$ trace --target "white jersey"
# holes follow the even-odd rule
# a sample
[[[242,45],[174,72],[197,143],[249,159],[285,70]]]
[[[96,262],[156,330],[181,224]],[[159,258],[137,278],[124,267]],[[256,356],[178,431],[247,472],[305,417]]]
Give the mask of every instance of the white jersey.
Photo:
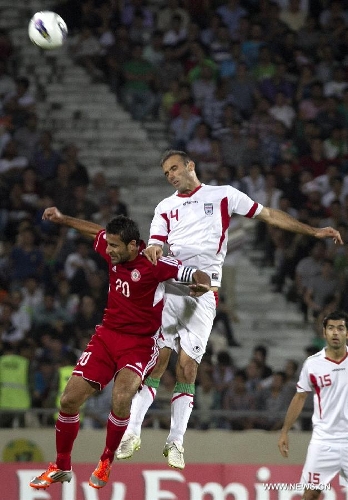
[[[312,440],[343,440],[347,443],[348,429],[348,348],[346,357],[342,361],[337,362],[326,357],[326,352],[325,348],[319,352],[309,357],[305,362],[302,369],[297,386],[297,392],[309,392],[314,391],[314,410],[312,418],[313,428]]]
[[[181,194],[177,192],[160,202],[156,207],[154,217],[151,224],[149,244],[161,244],[168,243],[170,254],[181,261],[187,266],[194,266],[210,275],[212,286],[220,286],[221,280],[221,270],[227,251],[227,233],[231,217],[233,213],[252,218],[260,213],[263,206],[255,202],[242,192],[229,185],[213,186],[202,184],[190,194]]]

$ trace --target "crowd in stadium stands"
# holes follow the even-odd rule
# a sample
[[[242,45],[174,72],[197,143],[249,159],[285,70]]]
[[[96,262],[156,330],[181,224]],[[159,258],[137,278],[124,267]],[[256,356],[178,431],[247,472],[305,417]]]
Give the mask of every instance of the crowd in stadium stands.
[[[196,162],[199,176],[205,183],[233,185],[264,205],[281,209],[311,225],[337,227],[346,243],[348,238],[348,0],[123,0],[74,0],[57,3],[55,10],[68,22],[71,57],[87,69],[94,81],[105,81],[135,120],[160,120],[168,133],[168,147],[186,150]],[[46,206],[57,205],[64,213],[104,224],[114,215],[127,213],[127,205],[121,202],[118,186],[108,184],[102,171],[92,178],[80,160],[76,144],[66,144],[62,150],[54,149],[54,131],[40,128],[35,108],[36,98],[30,87],[30,79],[15,65],[16,55],[10,32],[0,31],[0,368],[15,355],[30,367],[26,398],[23,392],[15,398],[21,408],[54,408],[66,377],[100,320],[107,292],[107,268],[88,244],[71,230],[42,221],[41,216]],[[201,411],[197,417],[193,414],[190,425],[197,428],[251,429],[280,429],[281,423],[276,411],[285,409],[294,393],[300,360],[289,359],[281,372],[267,366],[267,349],[256,346],[246,367],[235,365],[232,348],[216,352],[210,346],[199,369],[196,406]],[[294,234],[257,223],[254,245],[263,253],[263,264],[275,267],[270,285],[275,293],[283,293],[302,310],[304,322],[312,322],[315,335],[312,352],[322,347],[319,325],[324,314],[339,307],[348,312],[348,248]],[[109,399],[101,393],[85,406],[85,426],[105,426]],[[170,366],[161,384],[155,408],[167,408],[175,379]],[[210,410],[265,410],[268,418],[221,416],[211,419]],[[13,414],[0,414],[0,426],[13,426]],[[0,410],[8,407],[9,391],[0,390]],[[156,425],[168,427],[168,419],[156,418]],[[155,425],[150,415],[144,425]]]

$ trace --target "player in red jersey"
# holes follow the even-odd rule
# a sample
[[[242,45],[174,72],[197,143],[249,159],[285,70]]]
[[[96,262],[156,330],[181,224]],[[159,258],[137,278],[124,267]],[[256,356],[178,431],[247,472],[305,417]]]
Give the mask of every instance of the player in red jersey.
[[[37,489],[45,489],[53,483],[70,481],[72,477],[71,464],[71,453],[79,428],[79,408],[95,391],[103,389],[114,377],[112,408],[107,423],[106,444],[97,467],[90,477],[89,485],[98,489],[103,487],[107,483],[115,452],[128,424],[132,399],[144,379],[151,371],[156,363],[158,355],[157,339],[161,325],[164,291],[164,280],[173,279],[189,285],[190,295],[197,297],[210,290],[210,280],[209,276],[193,267],[182,266],[180,262],[173,258],[162,258],[155,267],[140,251],[146,246],[140,239],[139,230],[135,222],[127,217],[119,216],[111,220],[104,229],[97,224],[64,215],[55,206],[44,210],[43,219],[74,228],[86,236],[94,239],[94,248],[109,264],[109,288],[107,304],[104,313],[102,324],[96,326],[95,332],[73,371],[61,398],[60,409],[56,424],[56,464],[50,464],[46,471],[31,480],[30,486]]]

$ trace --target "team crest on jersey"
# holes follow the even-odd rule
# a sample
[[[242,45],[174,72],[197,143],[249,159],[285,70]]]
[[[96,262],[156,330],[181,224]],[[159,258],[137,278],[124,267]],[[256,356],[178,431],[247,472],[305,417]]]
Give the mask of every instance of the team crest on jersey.
[[[193,347],[193,352],[195,353],[199,353],[201,350],[200,346],[197,346],[197,345]]]
[[[213,215],[213,203],[204,203],[204,208],[205,214],[210,216]]]
[[[132,281],[136,282],[140,280],[141,276],[140,272],[136,269],[134,269],[131,273],[131,277]]]

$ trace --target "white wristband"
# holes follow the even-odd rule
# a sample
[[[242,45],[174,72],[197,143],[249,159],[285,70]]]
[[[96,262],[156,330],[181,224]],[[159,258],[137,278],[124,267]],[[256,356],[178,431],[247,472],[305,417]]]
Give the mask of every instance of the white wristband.
[[[180,281],[184,283],[192,283],[193,281],[193,277],[192,279],[193,273],[197,271],[197,268],[186,266],[180,266],[178,272],[177,282],[178,281]]]

